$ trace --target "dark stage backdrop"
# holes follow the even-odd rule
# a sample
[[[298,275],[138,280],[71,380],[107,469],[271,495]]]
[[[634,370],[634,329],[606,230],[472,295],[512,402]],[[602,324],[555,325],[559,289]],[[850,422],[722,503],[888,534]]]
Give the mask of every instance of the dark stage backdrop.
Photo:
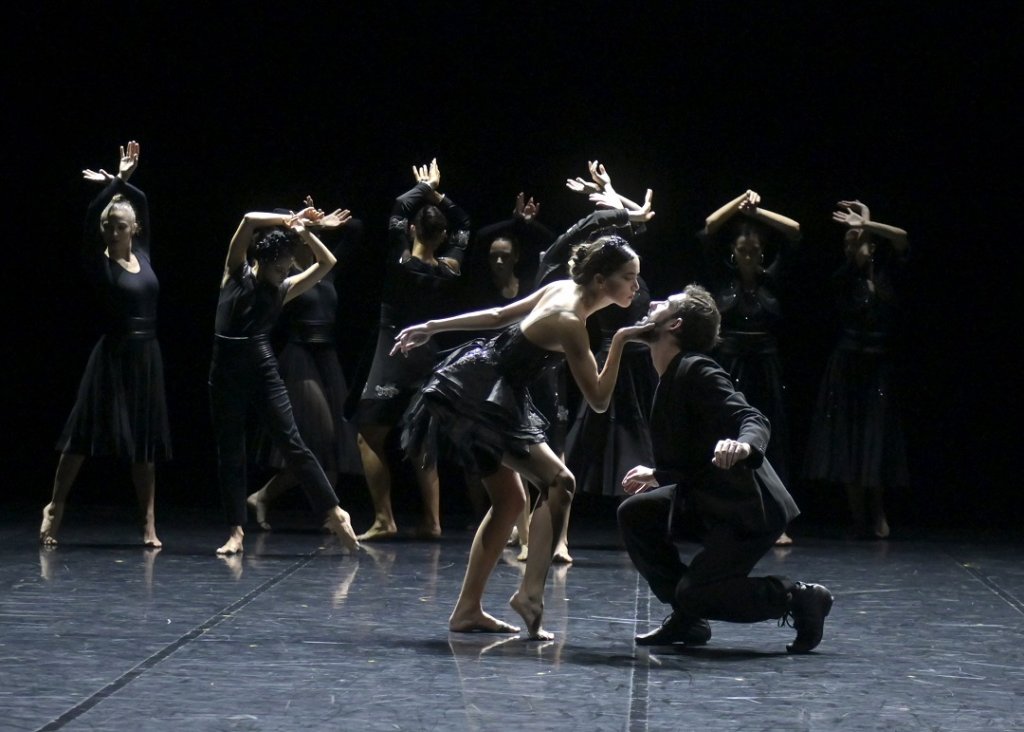
[[[829,220],[836,200],[857,197],[869,203],[876,219],[908,229],[914,253],[899,360],[913,486],[894,500],[902,522],[947,526],[1020,526],[1024,513],[1016,476],[1016,435],[1009,430],[1018,374],[1013,352],[1020,253],[1019,125],[1021,4],[1013,2],[751,3],[449,5],[434,13],[419,2],[270,9],[253,2],[238,12],[218,3],[141,4],[101,9],[45,2],[8,11],[4,33],[8,226],[2,462],[6,483],[2,501],[45,502],[56,458],[52,450],[98,329],[94,300],[82,280],[76,257],[84,208],[95,189],[79,177],[83,167],[114,169],[118,145],[135,138],[142,143],[142,165],[133,180],[150,195],[155,266],[162,284],[161,322],[176,459],[158,476],[160,503],[217,502],[205,383],[218,281],[228,240],[245,210],[297,205],[308,192],[326,209],[344,205],[365,221],[369,234],[361,250],[344,252],[338,282],[346,325],[343,359],[355,386],[374,335],[386,219],[392,198],[411,184],[410,165],[440,159],[444,188],[483,225],[505,217],[520,189],[542,201],[541,219],[561,230],[586,212],[586,201],[563,188],[594,157],[607,164],[619,189],[637,199],[651,186],[657,211],[644,252],[643,273],[659,295],[701,277],[695,234],[710,211],[749,187],[761,193],[765,207],[799,219],[805,232],[783,337],[785,373],[791,396],[795,464],[799,464],[816,390],[837,329],[827,280],[841,258],[842,229]],[[85,474],[81,500],[131,495],[122,470]],[[811,486],[794,488],[809,506],[829,508]]]

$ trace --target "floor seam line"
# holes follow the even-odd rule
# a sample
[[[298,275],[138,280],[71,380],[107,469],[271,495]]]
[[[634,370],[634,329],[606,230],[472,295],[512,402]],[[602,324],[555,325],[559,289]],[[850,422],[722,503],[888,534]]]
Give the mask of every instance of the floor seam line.
[[[302,559],[251,590],[238,600],[217,611],[205,621],[137,664],[117,678],[76,704],[59,716],[38,729],[38,732],[61,729],[66,724],[76,719],[153,668],[192,641],[214,628],[268,590],[296,572],[310,562],[320,550],[316,549]]]
[[[637,647],[634,645],[633,663],[631,667],[629,686],[629,708],[626,728],[628,732],[645,732],[648,728],[648,693],[649,659],[638,669]],[[636,581],[634,617],[634,637],[639,630],[641,604],[646,598],[645,622],[650,623],[650,595],[641,579],[641,575],[637,572]]]
[[[981,583],[991,592],[1001,599],[1019,613],[1024,616],[1024,601],[1022,601],[1006,590],[999,586],[999,584],[983,574],[968,563],[963,561],[952,555],[948,550],[944,552],[964,571]]]

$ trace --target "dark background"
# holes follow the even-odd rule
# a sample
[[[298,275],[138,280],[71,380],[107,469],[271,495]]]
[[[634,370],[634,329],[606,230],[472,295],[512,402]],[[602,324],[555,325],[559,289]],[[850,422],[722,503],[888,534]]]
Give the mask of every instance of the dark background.
[[[1020,135],[1022,5],[1015,2],[840,2],[623,4],[579,3],[497,5],[390,3],[311,5],[146,3],[86,8],[46,2],[6,11],[4,36],[8,229],[2,459],[5,503],[44,504],[57,458],[52,450],[100,326],[76,257],[84,208],[96,189],[79,177],[83,167],[115,169],[118,145],[137,138],[143,157],[133,182],[148,193],[152,213],[154,261],[162,285],[161,328],[176,458],[158,473],[159,504],[218,505],[205,384],[218,282],[228,240],[245,210],[295,205],[309,192],[323,208],[348,207],[367,224],[364,248],[344,253],[338,283],[346,325],[343,361],[357,388],[361,356],[372,347],[386,218],[393,198],[412,184],[410,165],[439,158],[445,190],[483,226],[507,215],[517,190],[542,201],[541,219],[558,231],[586,213],[587,203],[562,185],[596,157],[607,164],[619,190],[637,199],[651,186],[656,208],[642,268],[655,294],[667,294],[699,276],[696,232],[709,212],[749,187],[761,193],[764,206],[801,221],[804,235],[783,338],[784,368],[790,391],[795,465],[799,465],[813,401],[837,328],[827,279],[841,259],[842,228],[829,221],[836,200],[857,197],[869,204],[875,219],[907,229],[913,252],[899,361],[913,485],[892,502],[899,523],[929,526],[1020,529],[1024,510],[1016,467],[1020,448],[1010,417],[1019,378],[1014,321],[1020,268]],[[71,501],[131,502],[126,470],[89,463]],[[827,519],[842,504],[795,484],[800,502]],[[359,489],[341,502],[366,506]]]

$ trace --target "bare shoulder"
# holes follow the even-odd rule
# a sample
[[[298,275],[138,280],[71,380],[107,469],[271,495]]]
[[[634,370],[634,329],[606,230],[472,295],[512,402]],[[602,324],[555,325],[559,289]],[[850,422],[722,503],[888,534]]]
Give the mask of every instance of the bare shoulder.
[[[521,325],[524,334],[532,342],[546,349],[561,352],[576,350],[581,346],[587,349],[589,341],[584,322],[572,311],[562,308],[538,309]]]

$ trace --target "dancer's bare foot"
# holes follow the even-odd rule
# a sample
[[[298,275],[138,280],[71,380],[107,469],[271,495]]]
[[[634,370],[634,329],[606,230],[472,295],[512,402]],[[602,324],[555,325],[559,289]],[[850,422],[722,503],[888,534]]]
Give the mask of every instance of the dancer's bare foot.
[[[453,613],[449,620],[449,631],[456,633],[518,633],[520,628],[505,622],[481,610],[466,613]]]
[[[513,526],[510,536],[506,543],[506,546],[513,546],[520,543],[519,531],[517,526]]]
[[[541,624],[543,612],[543,602],[539,600],[531,600],[517,591],[509,600],[509,604],[524,620],[530,640],[552,640],[555,635],[542,629]]]
[[[890,528],[884,514],[880,514],[874,518],[873,525],[873,529],[875,537],[881,539],[885,539],[889,537],[890,533]]]
[[[58,542],[56,536],[60,526],[62,519],[64,508],[63,504],[59,504],[52,502],[44,506],[39,538],[41,544],[47,546],[56,546]]]
[[[556,547],[552,557],[552,564],[571,564],[573,560],[568,550],[567,544],[561,541]]]
[[[379,541],[391,539],[396,537],[398,532],[395,522],[386,523],[376,519],[368,530],[357,536],[358,541]]]
[[[793,544],[793,540],[785,531],[775,540],[775,546],[788,546]]]
[[[216,550],[216,554],[221,555],[231,555],[243,552],[243,545],[244,533],[241,527],[235,526],[232,530],[227,542]]]
[[[523,544],[520,548],[520,550],[517,556],[517,561],[522,562],[526,562],[528,559],[529,551],[528,544]]]
[[[142,534],[142,538],[144,547],[157,549],[162,547],[163,545],[156,534],[155,528],[155,524],[151,522],[148,522],[143,525]]]
[[[246,500],[247,507],[254,513],[257,524],[264,530],[271,530],[271,526],[267,520],[267,505],[262,496],[262,489],[248,496]]]
[[[350,517],[348,513],[339,507],[335,507],[328,514],[325,525],[339,540],[347,551],[357,551],[359,547],[358,540],[351,525]]]

